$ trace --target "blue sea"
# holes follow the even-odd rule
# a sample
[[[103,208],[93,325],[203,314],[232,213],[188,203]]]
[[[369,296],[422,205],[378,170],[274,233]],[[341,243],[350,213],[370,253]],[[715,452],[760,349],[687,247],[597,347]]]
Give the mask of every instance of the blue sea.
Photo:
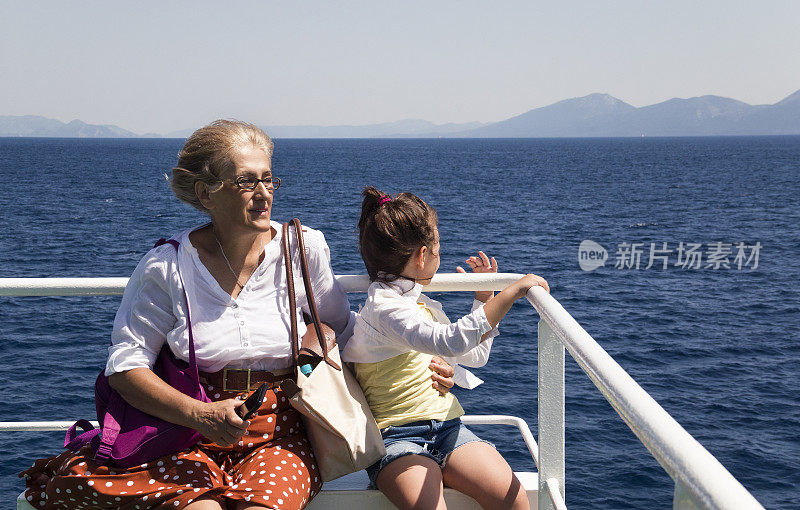
[[[274,172],[284,183],[276,195],[272,218],[285,220],[295,216],[326,234],[336,274],[365,273],[355,245],[361,188],[368,183],[388,192],[413,191],[437,208],[440,220],[442,271],[450,271],[480,249],[496,257],[502,272],[534,272],[548,279],[554,296],[615,359],[767,508],[800,508],[800,155],[800,137],[494,140],[276,140]],[[0,139],[0,277],[127,277],[156,239],[205,221],[204,216],[174,199],[165,179],[184,141],[175,139]],[[104,363],[114,314],[121,298],[113,297],[0,297],[0,421],[94,419],[93,380]],[[570,508],[615,509],[670,509],[674,484],[575,363],[566,356],[566,501]],[[504,320],[488,366],[475,372],[487,382],[473,391],[455,390],[470,414],[511,414],[523,417],[535,432],[537,424],[537,313],[522,299]],[[60,452],[63,433],[0,433],[0,498],[8,508],[24,486],[16,475],[35,459]],[[477,427],[477,431],[496,444],[516,470],[535,469],[514,429]],[[578,248],[587,239],[607,250],[606,264],[590,272],[580,269]],[[436,294],[452,318],[469,311],[470,295]],[[352,293],[353,308],[365,297]]]

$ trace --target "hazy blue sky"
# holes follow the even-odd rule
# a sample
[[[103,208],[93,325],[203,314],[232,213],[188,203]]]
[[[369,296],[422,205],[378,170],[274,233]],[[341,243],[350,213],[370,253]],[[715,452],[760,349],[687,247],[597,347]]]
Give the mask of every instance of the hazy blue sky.
[[[262,124],[360,124],[419,118],[437,122],[497,121],[563,99],[603,91],[639,107],[672,98],[716,94],[755,104],[776,102],[800,87],[800,2],[742,1],[717,2],[673,1],[474,2],[470,1],[319,1],[156,2],[0,0],[0,115],[36,114],[67,121],[77,118],[93,123],[112,123],[140,133],[193,128],[217,117],[234,117]]]

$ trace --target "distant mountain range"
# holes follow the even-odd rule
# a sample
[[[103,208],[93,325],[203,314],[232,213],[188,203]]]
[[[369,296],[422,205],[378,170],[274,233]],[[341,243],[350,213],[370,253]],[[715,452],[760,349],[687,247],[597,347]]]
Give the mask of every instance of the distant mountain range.
[[[658,104],[637,108],[606,94],[592,94],[584,97],[565,100],[545,107],[535,109],[509,119],[456,134],[469,137],[613,137],[652,136],[768,135],[800,134],[800,90],[774,105],[752,105],[732,99],[711,95],[685,99],[674,98]]]
[[[76,138],[122,138],[139,137],[140,135],[113,125],[96,125],[88,124],[79,120],[74,120],[66,124],[60,121],[39,116],[27,115],[25,116],[0,116],[0,136],[9,137],[53,137]]]
[[[752,105],[733,99],[710,95],[685,99],[675,98],[656,104],[638,108],[606,94],[597,93],[582,97],[564,100],[496,123],[434,124],[425,120],[409,119],[388,123],[353,126],[261,126],[267,133],[276,138],[448,138],[472,137],[482,138],[598,137],[679,136],[762,135],[800,135],[800,89],[784,99],[772,105]],[[77,120],[66,123],[38,116],[0,116],[0,136],[57,137],[161,137],[184,138],[192,133],[190,129],[160,135],[151,133],[140,135],[113,125],[93,125]]]

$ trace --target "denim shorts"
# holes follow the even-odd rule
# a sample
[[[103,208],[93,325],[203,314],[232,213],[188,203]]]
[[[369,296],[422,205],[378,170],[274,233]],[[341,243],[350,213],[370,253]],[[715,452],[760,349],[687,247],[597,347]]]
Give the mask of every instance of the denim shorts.
[[[482,440],[465,426],[458,417],[444,422],[437,420],[427,420],[417,421],[398,426],[390,426],[381,430],[382,435],[386,449],[386,455],[377,462],[366,469],[372,487],[376,486],[376,480],[379,473],[385,466],[397,459],[406,455],[421,455],[433,459],[439,466],[443,468],[450,453],[464,444],[476,441],[484,442],[494,447],[492,443]]]

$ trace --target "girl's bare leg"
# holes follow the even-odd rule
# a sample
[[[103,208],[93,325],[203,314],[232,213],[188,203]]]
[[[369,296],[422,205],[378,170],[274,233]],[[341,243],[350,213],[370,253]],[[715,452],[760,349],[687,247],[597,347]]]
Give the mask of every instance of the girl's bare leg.
[[[455,489],[473,498],[485,509],[498,509],[529,510],[530,506],[526,492],[506,461],[491,445],[478,441],[474,441],[463,445],[453,451],[449,456],[442,471],[444,485]]]
[[[253,505],[247,502],[243,501],[239,501],[234,505],[228,505],[231,506],[236,510],[254,510],[252,509],[260,510],[264,510],[266,507],[258,505]]]
[[[387,498],[397,507],[401,510],[445,510],[446,506],[443,497],[443,490],[442,473],[438,464],[429,457],[417,455],[406,455],[393,461],[381,470],[376,480],[376,485]]]
[[[234,505],[229,505],[229,509],[231,507],[237,510],[264,510],[266,507],[258,505],[253,505],[244,501],[239,501]]]
[[[223,506],[217,501],[213,499],[209,498],[202,498],[195,501],[183,508],[186,510],[222,510]]]

